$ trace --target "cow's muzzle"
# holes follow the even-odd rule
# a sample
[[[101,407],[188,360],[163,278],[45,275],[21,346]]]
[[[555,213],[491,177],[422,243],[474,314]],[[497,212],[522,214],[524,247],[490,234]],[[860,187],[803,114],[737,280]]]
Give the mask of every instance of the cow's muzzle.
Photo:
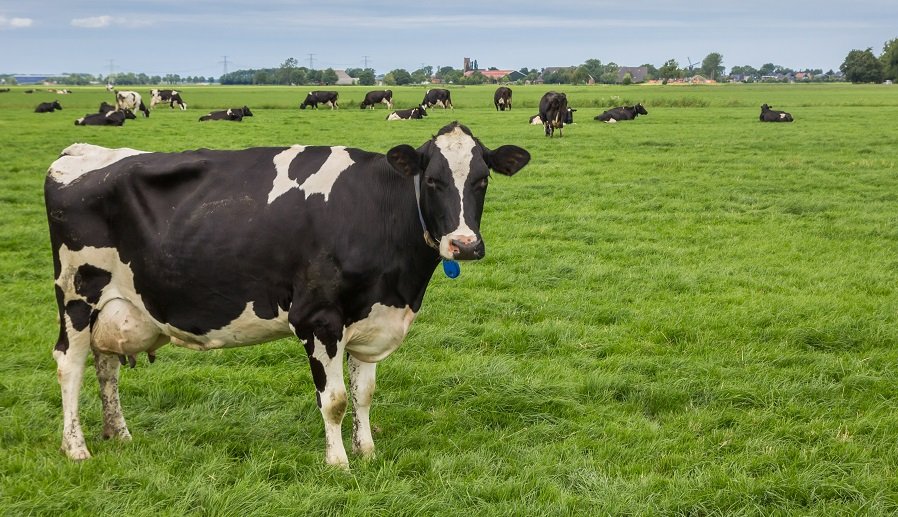
[[[453,259],[458,260],[478,260],[484,257],[485,253],[485,246],[483,242],[480,238],[473,236],[469,237],[451,238],[448,247]]]

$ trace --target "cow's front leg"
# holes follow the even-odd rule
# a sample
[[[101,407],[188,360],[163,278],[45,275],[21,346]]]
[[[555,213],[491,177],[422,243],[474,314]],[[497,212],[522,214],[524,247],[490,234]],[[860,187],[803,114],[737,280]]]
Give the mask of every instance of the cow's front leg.
[[[60,386],[63,412],[63,432],[61,450],[74,460],[82,460],[90,458],[90,454],[86,446],[79,418],[79,399],[87,355],[90,350],[90,333],[88,329],[74,330],[70,320],[64,324],[63,331],[67,333],[66,339],[60,341],[53,353],[57,363],[57,375]]]
[[[120,402],[118,386],[120,363],[118,358],[115,354],[105,353],[94,350],[94,363],[98,379],[103,411],[103,438],[116,438],[127,441],[132,440],[124,418]]]
[[[311,344],[306,344],[312,375],[316,390],[316,398],[324,421],[325,435],[325,459],[328,464],[348,468],[348,457],[342,439],[341,426],[347,404],[347,395],[343,377],[342,356],[344,347],[342,342],[338,341],[328,346],[316,336],[312,340]]]
[[[348,361],[353,409],[353,452],[367,458],[374,457],[374,445],[371,430],[369,416],[375,385],[376,363],[369,363],[358,360],[350,355]]]

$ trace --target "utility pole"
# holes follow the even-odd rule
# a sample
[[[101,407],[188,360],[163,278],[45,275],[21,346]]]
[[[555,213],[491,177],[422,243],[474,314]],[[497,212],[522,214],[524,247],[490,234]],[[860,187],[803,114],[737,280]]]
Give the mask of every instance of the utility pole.
[[[310,53],[308,54],[309,58],[309,69],[312,70],[314,69],[313,63],[313,59],[315,55],[316,54]]]
[[[368,67],[368,62],[369,56],[365,55],[364,57],[363,55],[364,63],[364,68],[367,69]]]
[[[228,72],[228,56],[223,56],[223,60],[219,62],[223,64],[223,75],[226,75]]]

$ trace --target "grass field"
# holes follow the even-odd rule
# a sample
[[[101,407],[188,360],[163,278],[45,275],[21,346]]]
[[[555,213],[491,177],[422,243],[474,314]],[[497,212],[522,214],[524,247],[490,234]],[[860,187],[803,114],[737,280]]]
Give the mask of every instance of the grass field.
[[[494,112],[491,86],[452,89],[455,111],[433,110],[425,121],[385,122],[386,110],[362,111],[357,107],[367,88],[342,88],[340,111],[296,109],[308,88],[185,87],[186,113],[161,108],[120,128],[75,127],[72,122],[112,96],[99,88],[76,88],[72,95],[23,94],[21,87],[0,95],[0,377],[0,514],[261,515],[887,515],[898,510],[898,87],[839,85],[740,85],[709,87],[562,87],[578,112],[562,138],[546,139],[540,127],[526,125],[546,87],[516,87],[512,112]],[[58,332],[42,186],[45,170],[74,141],[158,151],[333,143],[383,152],[400,142],[417,146],[455,118],[468,126],[489,148],[512,142],[531,151],[532,163],[513,178],[493,175],[484,216],[485,260],[464,266],[456,281],[435,272],[419,317],[403,347],[380,365],[372,413],[378,457],[368,462],[350,456],[350,473],[323,465],[323,428],[304,351],[294,340],[204,354],[165,346],[156,363],[122,371],[120,393],[134,442],[104,441],[97,385],[90,366],[82,394],[81,419],[93,460],[75,464],[60,453],[61,403],[51,351]],[[649,116],[610,126],[591,120],[604,108],[637,101],[646,105]],[[205,111],[248,104],[256,115],[240,123],[197,123]],[[764,103],[793,113],[794,124],[760,124],[758,107]],[[423,88],[394,88],[398,108],[414,106],[423,96]],[[63,112],[34,115],[36,103],[59,98]]]

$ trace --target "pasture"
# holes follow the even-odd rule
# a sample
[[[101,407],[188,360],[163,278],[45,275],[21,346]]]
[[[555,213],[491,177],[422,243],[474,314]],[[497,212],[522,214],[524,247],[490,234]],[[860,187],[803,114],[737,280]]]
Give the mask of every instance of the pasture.
[[[873,515],[898,513],[898,91],[894,86],[797,85],[561,87],[577,111],[563,138],[546,139],[540,127],[526,124],[548,86],[516,87],[512,111],[495,112],[489,86],[451,89],[455,111],[434,109],[421,121],[385,122],[386,109],[359,110],[366,87],[339,87],[343,110],[298,110],[308,87],[184,87],[187,112],[160,108],[121,127],[74,127],[73,121],[113,97],[101,88],[74,88],[73,95],[23,94],[20,86],[0,95],[0,336],[0,514],[260,515],[665,515]],[[51,350],[58,332],[42,185],[47,166],[74,141],[155,151],[302,144],[344,145],[382,152],[402,142],[417,147],[444,125],[457,118],[490,148],[513,143],[530,151],[533,161],[513,178],[493,174],[483,219],[486,259],[466,264],[455,281],[436,270],[418,318],[402,348],[380,364],[372,412],[377,458],[366,462],[350,454],[350,473],[327,467],[323,460],[324,432],[305,353],[295,339],[238,349],[200,353],[170,346],[159,349],[157,362],[122,370],[120,391],[133,442],[104,441],[96,378],[89,364],[82,393],[81,421],[94,459],[75,464],[58,451],[63,417]],[[650,114],[609,126],[591,119],[607,107],[642,102]],[[256,115],[241,122],[196,122],[206,112],[247,104]],[[761,103],[793,113],[793,124],[758,123]],[[393,87],[397,109],[412,107],[423,97],[424,88]],[[59,99],[62,112],[35,114],[36,104]],[[343,421],[347,445],[351,417]],[[148,102],[149,87],[136,88]]]

